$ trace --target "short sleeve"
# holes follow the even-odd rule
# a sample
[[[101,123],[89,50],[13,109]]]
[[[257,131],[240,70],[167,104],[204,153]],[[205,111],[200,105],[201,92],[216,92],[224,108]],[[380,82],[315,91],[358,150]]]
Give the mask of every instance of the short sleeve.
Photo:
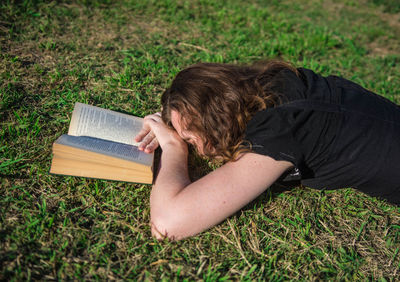
[[[248,123],[244,140],[250,142],[252,151],[256,153],[268,156],[276,160],[283,160],[291,162],[295,167],[300,168],[303,160],[303,155],[300,144],[295,140],[295,131],[293,123],[294,121],[293,116],[286,110],[278,107],[264,110],[256,113]]]

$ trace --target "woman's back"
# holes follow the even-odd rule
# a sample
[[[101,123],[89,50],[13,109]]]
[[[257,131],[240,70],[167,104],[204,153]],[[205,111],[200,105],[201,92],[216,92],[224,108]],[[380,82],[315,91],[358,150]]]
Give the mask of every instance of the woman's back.
[[[300,68],[298,77],[293,71],[285,70],[278,74],[278,83],[274,90],[281,95],[282,102],[279,106],[258,112],[248,124],[245,139],[252,143],[252,150],[258,153],[267,155],[277,160],[283,160],[290,161],[300,170],[303,184],[310,187],[320,189],[332,189],[348,187],[355,187],[371,195],[383,197],[394,203],[400,203],[400,173],[394,173],[400,169],[396,161],[400,159],[400,119],[400,110],[397,105],[349,81],[339,77],[331,76],[325,78],[309,70]]]

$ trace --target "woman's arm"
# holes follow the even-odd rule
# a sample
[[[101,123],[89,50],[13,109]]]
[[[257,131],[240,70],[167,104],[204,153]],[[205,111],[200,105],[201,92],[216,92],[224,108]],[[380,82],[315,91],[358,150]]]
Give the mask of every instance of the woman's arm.
[[[264,191],[284,172],[293,165],[289,162],[283,161],[276,161],[269,157],[253,153],[243,154],[238,161],[228,163],[195,182],[191,183],[188,176],[187,158],[188,154],[186,145],[175,132],[164,125],[161,120],[154,116],[146,121],[162,147],[161,167],[151,193],[150,201],[152,234],[159,239],[166,237],[177,240],[194,235],[217,224],[241,208],[254,199]]]
[[[275,160],[265,156],[252,153],[246,153],[237,161],[228,163],[195,182],[190,183],[187,176],[186,157],[178,156],[172,151],[163,153],[162,158],[163,163],[156,181],[153,187],[150,200],[151,208],[151,221],[153,234],[158,238],[168,237],[178,239],[194,235],[217,224],[240,209],[258,196],[264,191],[284,172],[292,165],[288,162]]]

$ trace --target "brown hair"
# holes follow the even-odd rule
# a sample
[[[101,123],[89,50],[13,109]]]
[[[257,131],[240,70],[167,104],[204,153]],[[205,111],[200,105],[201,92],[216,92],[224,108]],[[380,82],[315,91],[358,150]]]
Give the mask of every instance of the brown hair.
[[[162,118],[167,125],[171,126],[171,109],[179,112],[182,117],[186,129],[194,132],[201,137],[204,143],[204,155],[211,158],[218,156],[222,157],[224,161],[234,161],[240,153],[251,150],[243,144],[244,133],[248,122],[258,111],[281,104],[281,96],[272,89],[280,82],[275,76],[282,71],[289,70],[299,74],[294,67],[287,63],[273,60],[274,61],[261,62],[248,66],[241,66],[228,64],[206,63],[200,63],[190,66],[178,73],[171,85],[163,94],[161,99],[162,107]]]

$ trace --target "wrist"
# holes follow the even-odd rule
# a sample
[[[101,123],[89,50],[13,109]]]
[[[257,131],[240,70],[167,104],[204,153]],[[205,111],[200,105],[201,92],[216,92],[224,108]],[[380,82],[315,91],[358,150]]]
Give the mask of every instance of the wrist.
[[[163,153],[163,154],[167,154],[171,153],[175,155],[179,155],[186,156],[188,155],[188,147],[186,143],[182,141],[183,142],[170,142],[161,146]]]

